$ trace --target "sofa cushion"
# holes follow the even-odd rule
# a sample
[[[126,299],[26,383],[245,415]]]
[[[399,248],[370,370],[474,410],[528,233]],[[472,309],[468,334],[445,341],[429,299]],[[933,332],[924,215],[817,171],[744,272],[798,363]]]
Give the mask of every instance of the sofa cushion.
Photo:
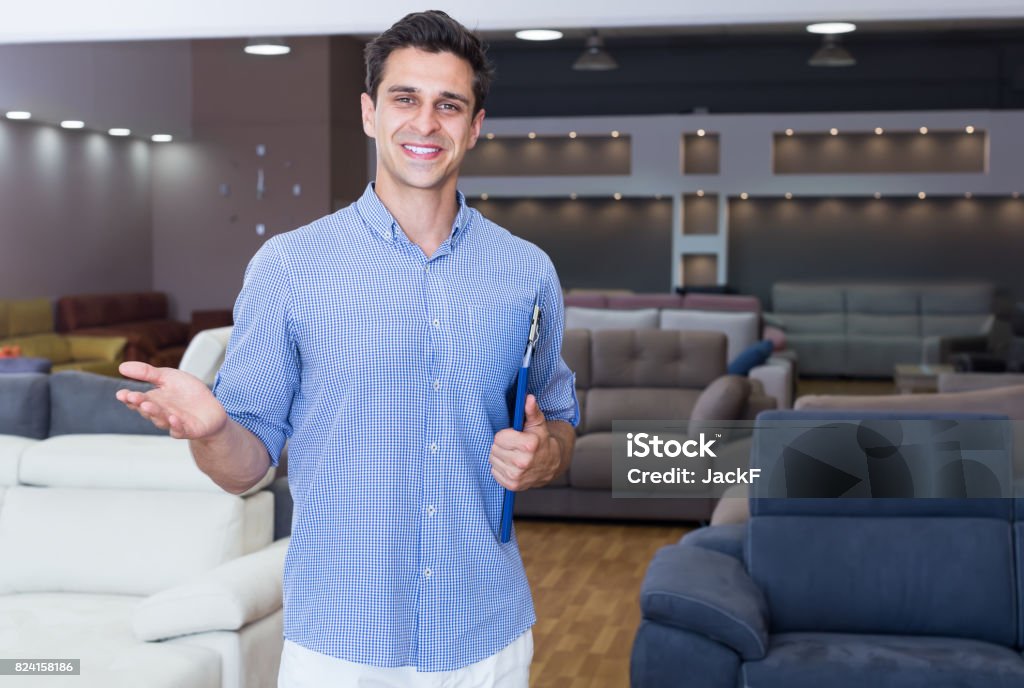
[[[917,315],[920,309],[919,298],[919,290],[915,285],[887,284],[854,284],[846,287],[846,310],[851,313],[898,315]]]
[[[565,321],[565,329],[574,329],[605,330],[610,329],[629,330],[658,328],[658,309],[651,308],[631,310],[614,310],[598,308],[584,308],[571,306],[566,308]]]
[[[0,597],[0,645],[10,657],[28,657],[81,658],[81,674],[66,679],[37,677],[38,681],[26,680],[24,685],[75,686],[82,688],[106,688],[136,686],[151,688],[221,688],[221,657],[211,649],[181,644],[144,642],[135,636],[132,627],[132,612],[140,600],[136,596],[63,593],[34,593]]]
[[[36,299],[14,300],[7,301],[6,317],[7,321],[6,332],[4,336],[11,337],[36,334],[50,333],[54,332],[54,319],[53,306],[49,299],[42,298]]]
[[[833,313],[807,314],[788,313],[779,316],[783,328],[787,335],[794,334],[824,334],[843,335],[846,330],[846,315],[840,311]]]
[[[845,290],[843,286],[831,284],[805,284],[780,282],[774,284],[772,290],[772,311],[779,313],[838,313],[845,311]]]
[[[886,315],[855,313],[849,313],[846,318],[847,332],[852,335],[910,336],[917,337],[920,333],[920,320],[916,314],[910,315]]]
[[[168,304],[167,295],[161,292],[143,292],[141,293],[118,293],[69,296],[58,299],[57,306],[58,323],[60,331],[73,331],[85,328],[137,321],[166,319],[168,315]]]
[[[8,338],[0,342],[1,346],[16,346],[20,348],[22,356],[48,359],[53,364],[60,364],[71,360],[71,352],[69,344],[64,337],[53,333],[45,333],[16,336]]]
[[[921,311],[923,315],[987,314],[992,312],[994,288],[992,284],[986,283],[980,283],[974,284],[967,283],[963,284],[931,285],[921,285]]]
[[[16,486],[8,488],[0,521],[0,552],[19,553],[6,558],[0,570],[0,592],[45,592],[49,591],[148,595],[167,588],[243,554],[243,499],[227,493],[65,488]]]
[[[748,378],[730,374],[718,378],[700,394],[691,412],[688,434],[694,438],[706,430],[705,425],[710,421],[736,420],[740,418],[751,392],[751,384]]]
[[[620,387],[618,388],[594,388],[588,391],[585,412],[585,424],[587,433],[612,431],[612,421],[647,420],[684,420],[690,418],[694,407],[702,390],[698,389],[651,387]]]
[[[771,355],[775,344],[770,340],[766,339],[750,345],[737,356],[731,360],[727,368],[728,375],[737,375],[744,376],[749,375],[752,369],[765,363]]]
[[[758,338],[759,317],[757,313],[747,312],[725,312],[690,310],[666,311],[660,313],[660,328],[665,329],[691,331],[711,331],[724,333],[727,338],[727,360],[731,361],[751,345],[757,342]]]
[[[726,336],[718,332],[688,332],[665,330],[606,330],[592,332],[591,345],[592,387],[670,387],[703,388],[726,370]]]
[[[585,329],[565,329],[562,344],[562,357],[568,366],[576,375],[575,385],[579,389],[586,389],[590,387],[590,346],[590,331]]]
[[[50,398],[49,375],[38,373],[0,374],[0,434],[21,436],[38,439],[45,438],[48,433],[50,414]]]
[[[121,388],[144,392],[153,388],[151,384],[125,379],[117,379],[92,373],[75,371],[63,371],[52,374],[50,378],[50,394],[51,410],[49,435],[105,433],[160,435],[167,436],[167,431],[161,430],[116,399],[116,392]]]
[[[1024,659],[1011,649],[994,644],[961,638],[886,635],[814,633],[785,633],[772,636],[770,653],[762,660],[746,663],[743,668],[745,685],[796,688],[861,688],[865,686],[899,686],[924,688],[930,686],[983,686],[987,688],[1009,688],[1024,685]]]
[[[20,436],[0,434],[0,486],[11,486],[19,484],[19,476],[22,458],[26,450],[38,442],[38,440]]]
[[[987,335],[993,326],[995,319],[994,315],[990,313],[979,313],[975,314],[953,315],[924,315],[921,319],[921,328],[923,336],[952,336]]]

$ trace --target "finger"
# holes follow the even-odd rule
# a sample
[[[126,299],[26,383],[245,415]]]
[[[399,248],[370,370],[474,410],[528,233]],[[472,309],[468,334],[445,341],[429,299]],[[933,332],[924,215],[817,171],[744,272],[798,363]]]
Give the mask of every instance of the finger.
[[[167,412],[159,405],[149,400],[145,400],[139,407],[140,412],[149,420],[159,427],[162,424],[166,425],[167,421]]]
[[[492,466],[491,471],[492,475],[501,486],[512,491],[516,491],[519,486],[518,480],[512,479],[508,475]]]
[[[525,415],[524,428],[542,425],[545,424],[546,420],[534,395],[531,394],[527,396],[525,407]]]
[[[139,361],[129,361],[121,364],[118,369],[121,374],[126,377],[159,385],[163,382],[164,375],[161,369]]]
[[[515,450],[510,450],[495,446],[491,450],[492,463],[496,462],[509,469],[521,471],[529,467],[531,462],[528,454]]]
[[[534,453],[539,445],[539,439],[536,435],[523,432],[519,432],[512,429],[505,429],[498,432],[495,436],[493,445],[509,451],[518,451],[528,453]]]

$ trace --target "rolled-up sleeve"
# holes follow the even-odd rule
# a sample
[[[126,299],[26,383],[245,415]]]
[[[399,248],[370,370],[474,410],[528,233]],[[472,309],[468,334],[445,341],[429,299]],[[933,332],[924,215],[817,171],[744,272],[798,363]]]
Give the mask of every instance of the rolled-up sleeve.
[[[300,380],[300,361],[293,334],[290,284],[284,260],[275,242],[272,238],[253,257],[246,270],[242,288],[234,307],[234,326],[222,366],[215,379],[213,392],[231,418],[254,434],[265,444],[273,465],[277,466],[283,446],[292,433],[290,413]]]
[[[547,259],[547,274],[542,285],[541,302],[542,313],[538,343],[531,366],[528,389],[537,398],[539,406],[547,421],[557,420],[569,423],[575,428],[579,422],[579,407],[575,391],[575,375],[562,358],[561,353],[564,326],[563,299],[559,280],[553,264]]]

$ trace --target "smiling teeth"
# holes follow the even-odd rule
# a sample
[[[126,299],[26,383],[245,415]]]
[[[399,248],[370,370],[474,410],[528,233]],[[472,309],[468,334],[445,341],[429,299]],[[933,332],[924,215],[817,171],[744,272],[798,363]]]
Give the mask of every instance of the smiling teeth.
[[[410,145],[404,145],[405,148],[415,153],[420,154],[426,154],[436,152],[440,150],[439,148],[423,147],[414,146]]]

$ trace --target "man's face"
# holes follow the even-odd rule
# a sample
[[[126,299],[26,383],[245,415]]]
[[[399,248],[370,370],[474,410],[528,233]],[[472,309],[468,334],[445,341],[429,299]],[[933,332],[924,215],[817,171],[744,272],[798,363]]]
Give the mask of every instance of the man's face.
[[[423,189],[439,188],[455,179],[466,151],[475,145],[484,116],[483,109],[473,117],[474,98],[472,89],[473,73],[469,63],[451,53],[430,53],[414,48],[402,48],[392,52],[386,60],[375,103],[365,92],[361,97],[363,126],[367,135],[376,139],[378,159],[377,176],[379,182],[384,175],[393,186]]]

